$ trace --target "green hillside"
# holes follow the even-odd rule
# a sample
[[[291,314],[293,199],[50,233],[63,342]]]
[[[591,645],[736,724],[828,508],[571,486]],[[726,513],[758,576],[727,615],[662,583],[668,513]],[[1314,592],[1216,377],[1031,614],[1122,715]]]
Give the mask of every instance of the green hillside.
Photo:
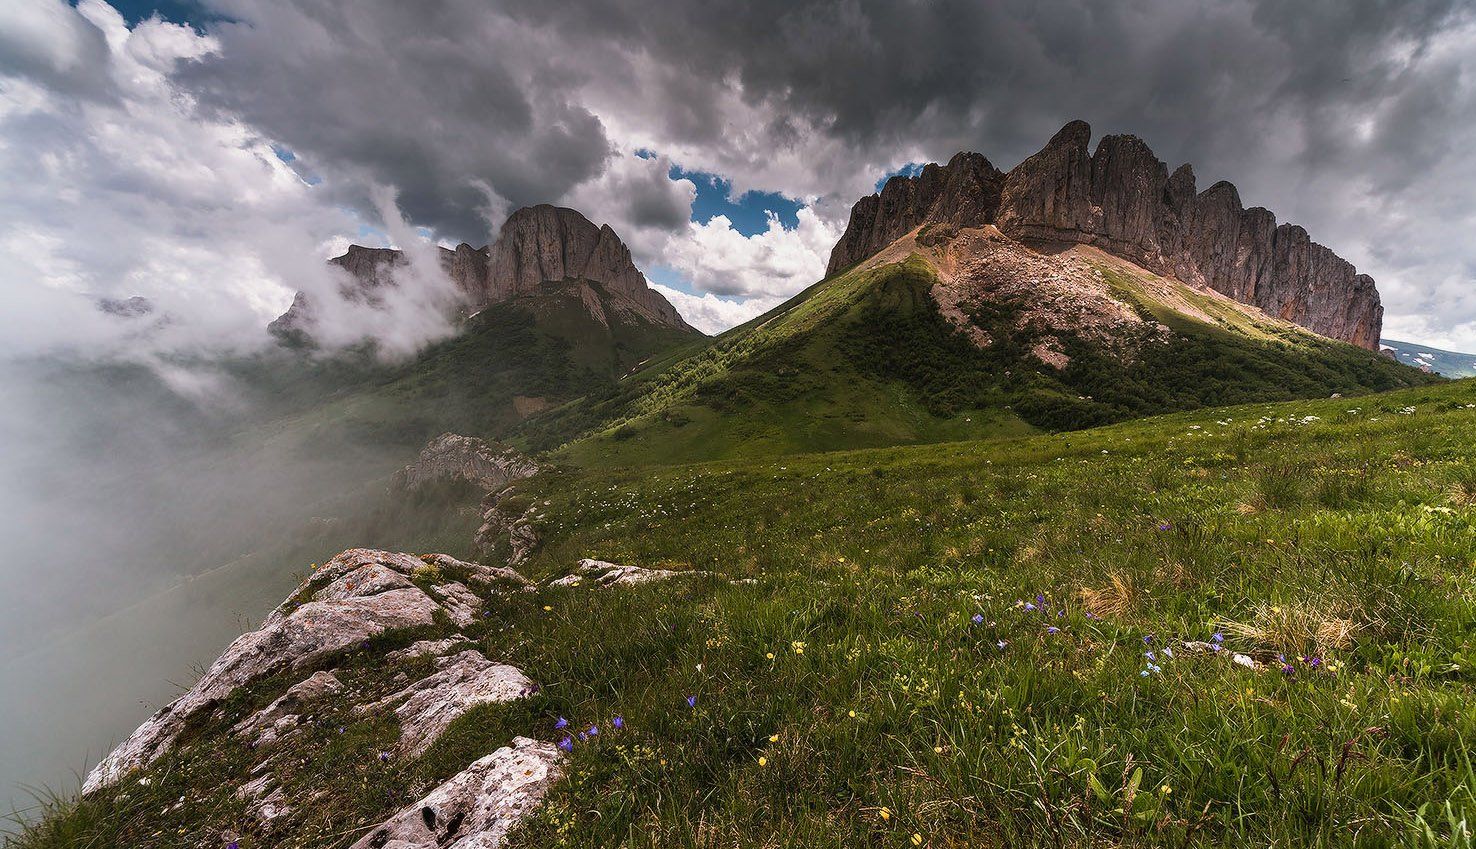
[[[491,658],[516,665],[545,686],[532,698],[474,709],[415,762],[382,761],[397,737],[395,722],[355,715],[348,697],[325,704],[292,746],[302,757],[275,763],[287,799],[313,800],[271,824],[251,819],[231,790],[260,757],[223,732],[301,676],[279,677],[234,697],[146,774],[80,802],[64,802],[13,846],[207,846],[229,831],[243,848],[349,845],[361,832],[352,824],[376,822],[515,734],[558,740],[557,717],[606,731],[574,746],[567,775],[510,846],[750,846],[760,834],[783,846],[1465,846],[1462,828],[1476,813],[1476,780],[1465,742],[1475,738],[1476,570],[1476,388],[1458,382],[1374,396],[1211,409],[1062,434],[643,469],[553,471],[521,484],[524,499],[546,499],[542,548],[523,570],[536,578],[564,574],[582,556],[757,580],[743,585],[712,579],[620,590],[550,588],[491,600],[493,615],[465,630]],[[453,630],[449,624],[330,660],[352,692],[378,692],[399,669],[376,661],[382,649]]]
[[[559,449],[557,456],[575,464],[610,465],[689,461],[947,441],[1080,428],[1169,411],[1249,402],[1347,394],[1419,385],[1434,379],[1367,351],[1315,336],[1282,323],[1249,319],[1245,312],[1173,282],[1174,294],[1200,315],[1189,314],[1153,294],[1167,284],[1160,277],[1147,282],[1113,265],[1100,269],[1114,296],[1173,331],[1169,341],[1142,341],[1134,355],[1123,357],[1077,337],[1064,343],[1071,362],[1059,372],[1028,355],[1038,336],[1014,326],[1019,304],[989,303],[968,317],[993,343],[981,348],[941,316],[929,290],[938,280],[928,263],[916,257],[873,269],[859,268],[821,282],[775,310],[725,334],[685,359],[667,357],[610,389],[524,424],[515,434],[533,450]]]

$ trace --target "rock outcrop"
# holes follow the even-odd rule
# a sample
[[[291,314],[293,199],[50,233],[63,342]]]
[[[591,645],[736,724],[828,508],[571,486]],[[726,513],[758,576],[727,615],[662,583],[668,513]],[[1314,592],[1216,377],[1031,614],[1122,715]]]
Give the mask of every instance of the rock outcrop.
[[[1091,129],[1084,121],[1073,121],[1064,127],[1039,151],[997,179],[981,166],[963,172],[973,175],[967,180],[954,174],[956,164],[975,161],[961,154],[938,170],[890,180],[879,195],[861,199],[853,209],[849,226],[831,255],[831,274],[871,254],[919,225],[944,223],[965,226],[995,225],[1005,236],[1021,241],[1089,244],[1157,273],[1213,290],[1325,336],[1376,351],[1384,312],[1374,282],[1293,224],[1277,224],[1274,215],[1263,207],[1244,208],[1234,186],[1222,181],[1198,193],[1192,168],[1186,164],[1171,173],[1140,138],[1128,135],[1107,136],[1090,152]],[[971,183],[979,187],[967,199],[949,188]]]
[[[434,625],[437,613],[452,617],[456,613],[416,586],[410,577],[452,569],[490,587],[507,583],[498,571],[442,555],[425,557],[355,548],[338,555],[318,570],[298,593],[271,612],[261,628],[238,637],[186,693],[153,715],[89,773],[82,788],[85,794],[109,785],[133,770],[147,765],[169,750],[191,720],[208,711],[242,687],[279,673],[306,669],[388,631]]]
[[[469,649],[453,656],[438,659],[438,671],[379,701],[356,709],[359,713],[373,713],[394,704],[401,730],[400,751],[413,757],[424,753],[454,720],[478,705],[507,702],[530,695],[536,689],[532,681],[514,666],[492,663],[480,651]]]
[[[350,849],[495,849],[503,845],[510,830],[543,799],[551,785],[562,777],[561,754],[554,744],[518,737],[510,744],[472,763],[469,767],[363,836]]]
[[[714,573],[697,570],[681,571],[654,569],[623,565],[601,560],[586,558],[578,563],[573,573],[552,581],[550,586],[573,587],[589,583],[599,587],[611,587],[634,586],[685,577],[709,576]]]
[[[872,255],[916,227],[926,223],[945,223],[961,226],[979,226],[992,221],[998,207],[1004,175],[979,153],[960,152],[946,165],[928,164],[915,176],[895,176],[887,181],[879,194],[864,197],[854,205],[847,228],[832,252],[826,274],[830,275]]]
[[[433,483],[465,481],[488,493],[499,491],[513,481],[530,477],[538,471],[537,464],[516,450],[476,438],[446,432],[434,438],[422,449],[416,460],[395,474],[392,484],[395,488],[412,491]]]
[[[662,326],[692,330],[668,301],[651,287],[634,263],[629,249],[608,225],[598,226],[576,210],[546,204],[518,209],[505,221],[494,244],[477,249],[464,242],[453,249],[439,248],[442,269],[462,292],[469,314],[497,303],[552,291],[578,298],[597,319],[608,325],[610,309]],[[377,303],[376,291],[393,284],[397,271],[408,262],[400,250],[351,245],[345,253],[329,262],[348,273],[340,288],[340,295],[348,301]],[[268,326],[277,338],[294,343],[309,342],[317,319],[311,299],[299,291],[288,310]]]
[[[249,739],[252,746],[257,747],[267,745],[291,733],[301,723],[301,715],[310,704],[341,692],[343,688],[341,683],[331,672],[320,671],[290,688],[287,692],[267,706],[231,729],[234,734]]]

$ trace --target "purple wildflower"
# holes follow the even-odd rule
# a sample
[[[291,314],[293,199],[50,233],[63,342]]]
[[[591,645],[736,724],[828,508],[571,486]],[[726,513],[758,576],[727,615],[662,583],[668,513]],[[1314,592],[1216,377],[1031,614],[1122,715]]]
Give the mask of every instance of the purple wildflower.
[[[971,617],[971,621],[976,625],[981,624],[984,620],[983,614],[976,613]]]
[[[612,722],[612,724],[615,729],[619,730],[624,728],[624,724],[622,716],[614,716]]]
[[[1309,667],[1314,669],[1319,668],[1322,664],[1322,660],[1319,656],[1314,656],[1308,660]]]
[[[1158,524],[1158,530],[1161,532],[1165,532],[1171,530],[1172,526],[1170,522],[1165,521]]]
[[[1032,603],[1026,603],[1023,608],[1027,611],[1032,611],[1036,610],[1036,605]]]
[[[561,730],[567,728],[569,724],[568,720],[560,715],[553,728]]]
[[[694,695],[690,695],[685,698],[689,708],[695,708],[697,697]]]
[[[1144,636],[1142,640],[1145,645],[1150,645],[1153,641],[1153,635],[1149,634]]]
[[[1060,628],[1054,626],[1050,626],[1046,628],[1046,633],[1051,636],[1060,632]]]
[[[1037,594],[1036,599],[1036,605],[1044,605],[1044,599],[1042,594]]]
[[[1004,650],[1007,645],[1006,641],[1002,640],[997,642],[997,646],[1000,650]]]
[[[226,849],[239,849],[239,841],[233,840],[227,844]]]
[[[391,755],[387,752],[381,751],[378,755],[378,759],[383,763],[387,763],[390,759]]]
[[[1144,652],[1144,656],[1147,660],[1152,661],[1156,660],[1156,655],[1152,650]]]
[[[1216,645],[1223,643],[1224,637],[1223,632],[1217,631],[1210,636],[1210,642]]]
[[[573,741],[570,737],[566,736],[557,744],[559,748],[565,752],[572,752],[573,748],[574,748]]]

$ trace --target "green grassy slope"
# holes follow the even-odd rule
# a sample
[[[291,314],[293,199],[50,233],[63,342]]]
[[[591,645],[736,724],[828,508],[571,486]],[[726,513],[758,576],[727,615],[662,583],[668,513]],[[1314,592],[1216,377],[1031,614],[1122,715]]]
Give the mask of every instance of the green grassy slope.
[[[573,293],[558,291],[494,305],[473,316],[458,335],[433,345],[408,362],[385,366],[362,354],[323,360],[298,358],[289,362],[278,356],[233,366],[262,399],[286,397],[299,417],[294,426],[325,431],[329,440],[416,448],[435,435],[448,430],[473,436],[500,437],[527,415],[612,386],[618,377],[654,355],[702,343],[706,339],[695,332],[655,326],[607,308],[608,325],[594,318]]]
[[[557,716],[604,732],[575,746],[565,778],[511,846],[1051,846],[1466,846],[1456,824],[1476,816],[1476,775],[1465,747],[1476,735],[1476,447],[1476,385],[1459,382],[1380,395],[1188,412],[1069,433],[643,469],[554,471],[522,484],[524,497],[546,499],[544,545],[524,571],[539,578],[563,574],[583,555],[757,580],[746,585],[708,579],[623,590],[548,589],[494,602],[494,616],[468,630],[491,658],[517,665],[544,686],[534,698],[469,713],[421,760],[380,762],[397,735],[393,722],[353,716],[347,702],[329,704],[295,744],[303,755],[278,768],[289,798],[313,800],[272,825],[252,820],[230,789],[258,758],[221,732],[294,682],[284,677],[237,696],[147,776],[58,811],[13,844],[24,849],[82,845],[199,846],[235,832],[242,848],[349,845],[359,832],[516,734],[558,740]],[[366,693],[390,685],[376,649],[334,660],[347,684]],[[1224,635],[1221,654],[1195,653],[1182,644]],[[1254,670],[1229,660],[1236,652],[1258,661]]]
[[[1198,319],[1155,300],[1145,285],[1120,269],[1104,266],[1103,275],[1118,297],[1172,329],[1172,341],[1145,343],[1135,357],[1123,359],[1077,338],[1065,340],[1070,364],[1059,373],[1028,355],[1038,336],[1014,328],[1014,306],[987,304],[969,317],[994,340],[986,349],[976,346],[942,317],[927,290],[937,281],[929,265],[915,256],[902,263],[841,274],[818,284],[764,317],[727,332],[688,358],[660,362],[607,391],[528,422],[519,432],[525,444],[540,449],[564,448],[556,455],[572,463],[609,466],[744,457],[954,440],[1084,427],[1172,410],[1381,390],[1426,383],[1433,379],[1369,352],[1268,321],[1256,324],[1242,313],[1175,283],[1183,296],[1214,321]]]

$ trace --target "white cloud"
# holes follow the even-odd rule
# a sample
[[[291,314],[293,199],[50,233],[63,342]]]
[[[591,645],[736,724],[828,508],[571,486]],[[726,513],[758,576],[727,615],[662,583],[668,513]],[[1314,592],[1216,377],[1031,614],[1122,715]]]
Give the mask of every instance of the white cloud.
[[[690,324],[705,333],[715,335],[742,323],[763,313],[782,302],[783,298],[750,298],[743,300],[735,300],[719,297],[710,293],[696,295],[658,284],[651,284],[653,288],[667,298]]]
[[[786,229],[775,214],[770,213],[767,230],[747,237],[734,228],[727,217],[719,215],[704,223],[689,222],[685,230],[672,235],[662,251],[661,263],[677,271],[700,292],[733,297],[773,299],[789,297],[823,277],[830,251],[839,235],[837,229],[824,221],[809,207],[802,207],[797,214],[797,227]]]
[[[309,291],[326,312],[335,312],[335,341],[351,342],[370,334],[383,338],[386,351],[408,351],[450,331],[443,310],[450,285],[434,261],[412,263],[413,283],[378,310],[338,302],[341,273],[325,264],[364,223],[358,214],[339,205],[325,188],[312,186],[274,153],[270,140],[236,119],[205,116],[168,75],[178,62],[207,56],[220,48],[215,38],[153,18],[129,28],[116,10],[99,0],[84,0],[75,9],[60,0],[37,0],[0,7],[0,48],[21,37],[53,44],[43,72],[0,65],[0,184],[0,252],[7,308],[0,312],[0,355],[25,355],[60,351],[128,358],[159,366],[164,354],[250,350],[267,343],[266,324],[286,308],[295,290]],[[98,298],[146,297],[156,309],[147,319],[124,319],[98,311]],[[377,210],[394,238],[412,250],[424,240],[403,224],[391,201]],[[56,81],[64,71],[68,79],[104,79],[85,97]]]
[[[689,218],[697,187],[689,179],[671,179],[672,161],[666,156],[637,156],[633,150],[612,155],[605,171],[598,177],[576,186],[559,202],[583,213],[596,224],[609,224],[630,248],[638,265],[646,266],[659,261],[668,236],[675,230],[683,228]]]

